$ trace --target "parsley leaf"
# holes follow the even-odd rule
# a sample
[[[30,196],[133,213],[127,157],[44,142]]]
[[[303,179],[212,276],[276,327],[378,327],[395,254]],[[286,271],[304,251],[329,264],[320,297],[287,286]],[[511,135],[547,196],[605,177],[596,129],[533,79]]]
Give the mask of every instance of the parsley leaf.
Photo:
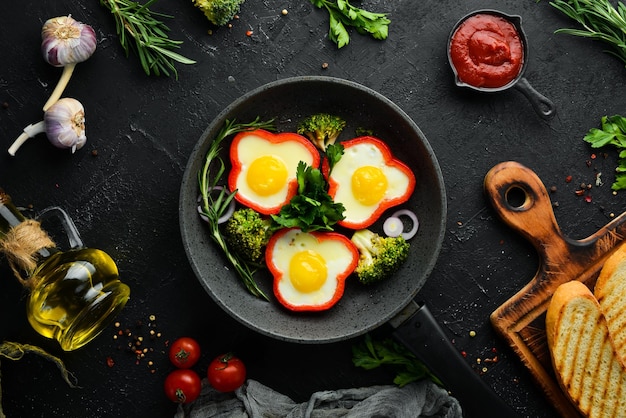
[[[346,27],[353,27],[361,34],[370,34],[374,39],[383,40],[388,37],[388,27],[391,22],[386,13],[378,13],[372,12],[353,6],[346,0],[310,0],[313,5],[319,8],[326,8],[329,13],[329,39],[335,43],[340,48],[348,44],[351,39]]]
[[[322,173],[318,168],[314,168],[301,161],[298,165],[296,173],[298,185],[298,193],[290,200],[289,204],[283,207],[278,215],[272,215],[273,222],[280,227],[297,227],[306,232],[322,230],[327,231],[333,231],[333,225],[344,218],[345,207],[340,203],[335,203],[327,192],[327,184]]]
[[[615,147],[618,151],[618,165],[616,169],[615,181],[612,185],[612,190],[621,190],[626,189],[626,119],[618,114],[613,116],[603,116],[601,119],[601,129],[595,128],[590,129],[583,139],[590,144],[592,148],[599,148],[611,145]]]
[[[340,143],[334,143],[327,146],[326,151],[325,151],[329,167],[329,173],[333,169],[335,165],[342,157],[344,153],[344,146]]]
[[[394,383],[400,387],[404,386],[409,383],[426,378],[430,379],[438,385],[443,386],[442,382],[435,376],[428,369],[415,355],[402,345],[397,343],[390,339],[386,339],[382,341],[374,341],[369,334],[366,334],[362,343],[352,346],[353,360],[353,364],[364,369],[369,370],[385,365],[391,365],[396,367],[397,373],[394,379]]]

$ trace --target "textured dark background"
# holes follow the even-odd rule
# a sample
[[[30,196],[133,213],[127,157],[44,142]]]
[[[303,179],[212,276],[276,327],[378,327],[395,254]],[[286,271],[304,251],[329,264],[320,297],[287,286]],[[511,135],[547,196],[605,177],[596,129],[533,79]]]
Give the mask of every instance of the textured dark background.
[[[68,14],[95,27],[99,47],[92,58],[78,66],[65,95],[79,98],[86,107],[88,144],[74,155],[53,148],[42,136],[30,140],[14,158],[0,154],[0,184],[20,206],[32,205],[35,211],[59,204],[72,215],[86,244],[104,249],[116,259],[124,279],[132,288],[132,299],[119,317],[122,327],[148,338],[148,316],[157,316],[153,326],[163,337],[145,343],[154,350],[138,363],[124,348],[127,338],[113,339],[113,325],[85,348],[67,354],[31,330],[24,315],[24,293],[4,262],[0,268],[0,339],[36,344],[61,357],[78,379],[81,389],[68,389],[52,364],[32,355],[18,362],[2,360],[2,402],[8,417],[170,417],[176,409],[162,394],[162,381],[171,369],[163,353],[165,342],[187,334],[198,339],[205,348],[199,371],[221,351],[234,349],[246,360],[250,377],[303,402],[315,391],[391,382],[388,371],[362,372],[351,365],[351,341],[326,345],[300,345],[276,341],[253,332],[233,320],[212,302],[192,273],[184,253],[178,225],[178,199],[180,183],[189,154],[208,124],[224,107],[243,94],[270,81],[298,75],[326,75],[355,81],[386,95],[414,119],[429,140],[442,167],[448,198],[448,218],[445,238],[438,264],[418,297],[427,304],[458,349],[467,352],[466,361],[478,369],[476,358],[499,357],[481,377],[525,417],[553,417],[557,415],[516,357],[494,333],[488,315],[533,277],[538,261],[534,249],[499,221],[483,197],[482,182],[487,170],[501,161],[516,160],[534,169],[547,187],[555,186],[556,217],[564,233],[574,238],[585,238],[624,210],[625,200],[609,190],[617,157],[613,152],[591,161],[591,150],[581,139],[589,128],[598,126],[601,116],[624,112],[624,66],[595,42],[553,32],[572,23],[544,1],[466,1],[364,0],[360,5],[371,10],[389,12],[392,22],[388,41],[379,42],[354,34],[349,45],[339,51],[327,38],[327,14],[303,0],[248,0],[231,28],[221,28],[208,35],[209,23],[190,1],[159,0],[151,9],[175,16],[167,21],[171,38],[185,41],[179,52],[198,61],[194,66],[178,65],[179,79],[145,76],[134,56],[127,58],[119,45],[112,16],[95,0],[2,1],[0,88],[0,148],[6,149],[25,126],[42,118],[41,107],[61,73],[43,61],[40,52],[40,29],[47,18]],[[447,34],[460,17],[480,7],[521,15],[529,43],[528,81],[557,105],[557,116],[548,123],[540,119],[520,92],[512,90],[496,94],[480,94],[455,88],[446,55]],[[592,189],[590,203],[573,193],[581,183],[594,183],[596,171],[603,172],[604,186]],[[106,365],[107,356],[114,360],[113,368]]]

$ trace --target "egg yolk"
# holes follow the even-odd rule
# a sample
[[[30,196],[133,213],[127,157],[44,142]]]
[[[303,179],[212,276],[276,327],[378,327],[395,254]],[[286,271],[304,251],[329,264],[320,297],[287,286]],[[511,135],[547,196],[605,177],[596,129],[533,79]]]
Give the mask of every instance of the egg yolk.
[[[387,190],[388,184],[387,178],[384,173],[380,168],[372,166],[362,166],[355,170],[352,176],[352,191],[355,199],[364,205],[373,205],[379,203],[383,198]]]
[[[306,250],[295,253],[291,259],[289,267],[290,279],[294,287],[298,290],[304,293],[312,292],[320,289],[326,280],[327,276],[327,267],[324,258],[317,252],[310,250]]]
[[[260,196],[267,196],[272,195],[283,189],[286,183],[288,175],[287,169],[284,162],[280,159],[274,156],[269,155],[256,158],[251,164],[248,170],[246,180],[251,189]]]

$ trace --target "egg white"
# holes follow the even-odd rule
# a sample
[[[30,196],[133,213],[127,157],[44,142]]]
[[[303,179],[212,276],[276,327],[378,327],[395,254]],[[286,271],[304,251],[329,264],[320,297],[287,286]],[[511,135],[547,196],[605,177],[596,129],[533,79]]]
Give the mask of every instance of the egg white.
[[[238,158],[241,165],[241,171],[236,180],[236,185],[237,193],[244,198],[260,207],[268,209],[279,207],[289,198],[289,183],[296,178],[296,172],[299,161],[302,161],[311,166],[315,159],[307,147],[296,141],[287,141],[280,143],[273,143],[257,135],[249,134],[242,138],[238,143],[237,147]],[[248,183],[247,178],[248,171],[252,163],[257,159],[264,156],[272,156],[280,160],[284,163],[287,170],[287,180],[283,187],[277,192],[273,194],[265,196],[260,195],[253,190]]]
[[[337,185],[334,201],[342,203],[345,208],[344,214],[345,218],[343,222],[347,222],[356,224],[361,223],[370,218],[384,200],[392,200],[404,195],[410,184],[410,178],[402,171],[395,167],[387,165],[384,157],[379,148],[373,144],[364,142],[346,148],[344,154],[334,167],[330,177]],[[381,169],[387,178],[388,186],[382,200],[372,205],[364,205],[356,199],[352,191],[352,176],[357,169],[365,166],[372,166]]]
[[[353,261],[354,254],[342,241],[330,240],[319,241],[314,235],[296,229],[291,229],[277,239],[274,245],[272,262],[275,268],[281,273],[281,277],[276,277],[275,291],[279,293],[286,302],[294,306],[311,306],[322,305],[333,299],[340,285],[337,277],[345,271]],[[311,250],[320,254],[325,261],[328,274],[325,282],[320,289],[309,293],[303,293],[294,287],[290,279],[289,265],[292,258],[297,252]],[[343,284],[340,290],[343,293]]]

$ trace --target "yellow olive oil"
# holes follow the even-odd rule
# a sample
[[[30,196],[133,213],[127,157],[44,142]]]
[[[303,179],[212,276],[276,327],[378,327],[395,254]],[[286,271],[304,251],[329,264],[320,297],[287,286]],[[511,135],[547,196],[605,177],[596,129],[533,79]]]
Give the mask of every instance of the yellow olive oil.
[[[107,253],[97,249],[85,248],[73,222],[67,213],[58,207],[49,208],[44,213],[57,215],[63,224],[71,249],[62,252],[41,228],[38,221],[27,220],[13,204],[9,195],[0,188],[0,248],[5,254],[18,278],[30,291],[26,308],[27,318],[34,329],[43,336],[56,339],[64,350],[69,351],[83,346],[99,334],[125,305],[130,295],[130,288],[121,282],[116,264]],[[22,278],[17,269],[26,274],[26,279]]]
[[[130,289],[120,281],[117,266],[107,253],[97,249],[83,248],[51,254],[33,272],[32,277],[38,284],[30,293],[27,309],[28,319],[33,328],[43,336],[56,339],[64,350],[73,350],[87,343],[101,332],[124,306],[129,297]]]

